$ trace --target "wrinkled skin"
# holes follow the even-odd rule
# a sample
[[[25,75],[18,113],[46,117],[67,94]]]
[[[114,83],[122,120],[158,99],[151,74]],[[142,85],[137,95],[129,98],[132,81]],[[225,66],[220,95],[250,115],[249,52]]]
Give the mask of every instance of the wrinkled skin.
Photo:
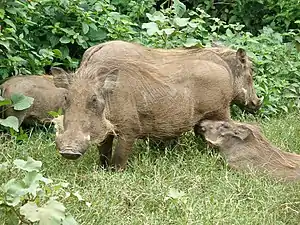
[[[214,146],[218,147],[230,167],[237,170],[246,171],[256,170],[260,172],[265,172],[274,177],[284,180],[293,181],[300,180],[300,155],[282,151],[272,144],[263,136],[262,132],[258,126],[244,123],[221,121],[205,120],[200,123],[200,127],[207,141]]]
[[[16,116],[19,121],[19,125],[23,124],[28,125],[33,125],[37,123],[46,124],[51,123],[51,116],[47,113],[50,111],[57,111],[61,108],[63,108],[64,101],[64,97],[68,91],[64,88],[58,88],[54,85],[52,76],[43,76],[31,75],[29,76],[16,76],[11,78],[2,84],[0,87],[2,91],[2,96],[5,98],[10,98],[13,93],[20,93],[26,96],[34,98],[34,101],[30,108],[21,111],[17,111],[11,108],[7,108],[4,112],[4,118],[11,116]]]
[[[246,54],[245,50],[241,48],[236,51],[232,49],[223,47],[215,47],[199,49],[158,49],[148,48],[138,44],[118,40],[116,41],[111,41],[96,45],[91,47],[84,53],[79,71],[84,70],[87,65],[96,62],[105,65],[107,60],[113,57],[124,58],[124,59],[140,61],[142,60],[151,63],[160,68],[163,73],[170,76],[176,73],[180,70],[182,74],[189,74],[189,68],[182,70],[182,67],[176,67],[176,62],[186,61],[196,59],[206,60],[214,62],[219,65],[224,66],[229,71],[235,84],[232,86],[234,94],[230,102],[237,105],[241,108],[251,113],[258,111],[262,104],[262,100],[257,97],[253,82],[253,66],[251,61]],[[200,136],[199,126],[196,124],[194,128],[194,133]],[[209,118],[216,120],[218,116],[213,115]],[[229,120],[231,116],[229,116],[223,120]],[[212,74],[212,76],[218,76],[218,74]],[[203,84],[199,84],[199,88],[201,88]],[[199,68],[199,72],[201,72],[201,68]]]
[[[161,73],[160,69],[152,64],[140,61],[123,60],[115,58],[107,61],[104,67],[97,62],[77,71],[72,78],[70,84],[66,83],[69,79],[59,79],[64,81],[63,86],[68,86],[68,92],[63,122],[64,132],[57,135],[56,144],[62,156],[69,159],[77,159],[86,152],[89,143],[94,142],[99,146],[101,165],[107,165],[111,163],[116,169],[121,170],[125,168],[135,139],[148,137],[162,139],[178,137],[182,133],[190,130],[203,119],[212,118],[223,120],[230,118],[230,104],[234,94],[233,89],[234,83],[228,71],[225,67],[209,61],[197,60],[180,61],[169,65],[170,69],[175,67],[178,72],[171,75]],[[118,143],[112,156],[112,146],[113,138],[118,135]],[[65,76],[64,73],[53,73],[54,77]]]
[[[105,65],[106,60],[112,57],[116,57],[121,58],[139,61],[144,60],[147,62],[152,63],[161,69],[165,75],[167,72],[169,75],[176,73],[177,67],[167,67],[177,61],[192,59],[196,59],[212,61],[227,68],[227,69],[231,71],[235,85],[233,86],[234,96],[232,102],[249,112],[254,113],[260,108],[262,101],[257,97],[253,82],[253,66],[251,61],[246,54],[245,50],[241,48],[236,51],[232,49],[223,47],[215,47],[199,49],[200,48],[192,49],[158,49],[148,48],[138,44],[122,41],[111,41],[93,46],[86,50],[83,56],[80,69],[84,69],[86,65],[94,62],[98,62]],[[186,71],[182,71],[182,73],[188,73],[188,68]],[[218,76],[216,73],[212,76]]]
[[[80,66],[77,71],[74,79],[67,79],[68,75],[64,72],[54,74],[55,84],[59,87],[69,88],[68,103],[65,111],[64,126],[66,131],[56,137],[57,147],[63,156],[70,159],[79,158],[86,150],[89,142],[96,141],[99,147],[101,164],[106,165],[111,162],[118,169],[124,169],[133,143],[136,138],[144,138],[148,136],[157,139],[171,139],[193,128],[196,134],[200,135],[199,128],[199,122],[204,119],[225,120],[230,120],[230,104],[234,102],[243,105],[250,110],[257,110],[262,105],[255,92],[252,75],[252,65],[243,49],[235,50],[224,48],[190,49],[177,49],[173,50],[151,49],[135,44],[121,41],[113,41],[89,48],[85,53]],[[103,94],[106,81],[94,81],[105,75],[92,73],[91,68],[97,68],[102,66],[109,68],[117,67],[121,74],[122,80],[117,83],[121,86],[116,90],[131,99],[114,99],[108,94]],[[151,89],[155,89],[157,79],[161,86],[165,85],[161,92],[165,92],[166,97],[162,100],[152,93]],[[114,134],[118,135],[119,142],[112,158],[112,144]],[[131,81],[122,77],[133,76],[142,71],[146,77],[140,76]],[[158,103],[151,106],[147,100],[148,95],[154,98]],[[134,69],[126,66],[126,62],[136,63],[140,67]],[[153,81],[143,83],[148,77],[147,72]],[[95,105],[99,106],[105,103],[105,107],[95,108],[90,106]],[[135,82],[139,84],[133,87],[129,86]],[[131,69],[130,73],[125,72],[127,68]],[[176,92],[175,97],[169,93]],[[119,109],[125,106],[124,112]],[[114,84],[113,80],[107,83]],[[142,97],[140,93],[146,93]],[[181,120],[181,123],[173,122]],[[93,95],[95,100],[91,100]]]

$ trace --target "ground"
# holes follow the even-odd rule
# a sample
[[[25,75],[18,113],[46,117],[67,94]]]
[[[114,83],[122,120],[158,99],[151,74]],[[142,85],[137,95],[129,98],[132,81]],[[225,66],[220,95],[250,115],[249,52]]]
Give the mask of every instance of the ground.
[[[138,142],[130,159],[129,166],[125,172],[117,173],[99,170],[97,166],[98,156],[96,149],[92,148],[80,159],[76,161],[70,161],[62,158],[55,149],[54,140],[54,133],[35,132],[28,141],[18,144],[7,142],[1,144],[0,163],[7,160],[11,161],[17,158],[25,159],[30,156],[43,162],[43,172],[45,176],[57,181],[65,181],[70,183],[69,189],[79,191],[84,199],[92,204],[91,208],[73,198],[63,202],[81,225],[113,225],[128,224],[132,225],[149,224],[165,225],[170,224],[182,225],[187,224],[262,224],[266,225],[289,224],[299,224],[300,218],[300,183],[285,184],[267,177],[259,176],[254,173],[240,173],[230,170],[215,150],[207,148],[202,142],[189,133],[181,137],[180,144],[174,148],[170,146],[165,149],[158,149],[151,147],[145,142]],[[286,151],[296,152],[300,153],[300,121],[297,114],[289,114],[278,119],[264,120],[259,120],[265,135],[275,144]],[[15,175],[6,171],[0,173],[0,182],[6,181]]]

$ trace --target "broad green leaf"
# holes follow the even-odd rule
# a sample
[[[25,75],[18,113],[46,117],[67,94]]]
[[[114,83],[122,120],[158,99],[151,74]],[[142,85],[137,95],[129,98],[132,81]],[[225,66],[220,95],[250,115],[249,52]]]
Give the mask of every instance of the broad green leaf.
[[[58,43],[59,45],[60,39],[60,38],[54,35],[49,35],[48,39],[50,42],[52,47],[55,47]]]
[[[68,57],[69,55],[69,48],[67,46],[64,46],[60,47],[60,50],[62,54],[62,58],[64,59]]]
[[[37,188],[39,187],[39,181],[43,178],[42,174],[35,171],[31,171],[33,172],[28,172],[23,179],[23,181],[28,190],[28,193],[32,194],[34,198],[35,197],[36,197]]]
[[[8,56],[9,59],[14,62],[22,64],[25,64],[27,61],[21,57],[17,56],[11,56],[13,57]]]
[[[10,50],[10,45],[9,41],[0,40],[0,45],[4,46],[9,52]]]
[[[94,23],[90,23],[89,26],[90,28],[96,31],[97,31],[98,28],[97,27]]]
[[[188,25],[193,28],[196,28],[198,25],[198,23],[190,22],[188,22]]]
[[[107,33],[104,29],[98,28],[97,30],[91,29],[89,31],[87,34],[87,35],[91,41],[99,41],[103,40],[107,37]]]
[[[234,35],[229,27],[228,29],[227,27],[226,31],[226,35],[229,37],[233,37]]]
[[[13,104],[12,104],[14,108],[14,110],[23,110],[28,108],[33,104],[34,98],[26,96],[22,94],[18,93],[14,93],[13,95],[12,93],[11,99]]]
[[[0,9],[0,19],[4,19],[5,14],[5,10],[4,9]]]
[[[11,105],[12,103],[13,102],[9,99],[5,99],[2,97],[1,96],[0,102],[0,106]]]
[[[41,169],[42,163],[41,161],[37,161],[30,157],[29,158],[28,156],[27,161],[26,161],[19,159],[14,160],[13,162],[16,167],[22,170],[30,172],[35,171],[39,171]]]
[[[76,40],[79,45],[87,44],[86,43],[86,41],[84,37],[80,35],[76,38],[78,39]]]
[[[69,0],[60,0],[60,4],[65,7],[67,7],[69,4]]]
[[[20,208],[20,214],[24,216],[25,216],[25,218],[32,222],[36,222],[40,220],[39,213],[39,208],[36,204],[35,202],[29,202],[27,203],[21,207]]]
[[[152,14],[146,13],[146,15],[150,21],[155,22],[159,21],[160,22],[162,23],[166,21],[166,17],[164,16],[162,12],[158,11],[157,11]]]
[[[15,207],[16,206],[20,203],[20,197],[21,197],[26,194],[27,194],[27,190],[23,181],[19,181],[15,179],[12,179],[5,184],[4,183],[3,190],[5,194],[6,203],[7,205]]]
[[[63,221],[62,225],[78,225],[78,224],[72,215],[67,215]]]
[[[14,116],[10,116],[5,119],[0,119],[0,125],[11,128],[18,132],[19,131],[18,127],[19,129],[19,120]]]
[[[39,225],[61,225],[61,223],[65,218],[65,208],[63,204],[55,200],[49,200],[46,204],[46,205],[40,208],[39,211],[39,215],[40,221]]]
[[[176,30],[173,28],[168,28],[161,30],[168,35],[170,35]]]
[[[62,36],[64,37],[61,37],[59,41],[64,44],[70,43],[73,39],[71,39],[71,38],[67,36]]]
[[[175,13],[178,17],[182,17],[186,10],[186,6],[181,2],[178,0],[174,0],[173,6],[174,8]]]
[[[16,30],[16,27],[12,21],[8,19],[4,19],[4,22],[10,26],[15,30]]]
[[[40,55],[46,58],[49,57],[55,56],[54,55],[54,54],[52,50],[48,49],[40,49],[39,52]]]
[[[58,49],[53,49],[52,52],[53,52],[55,57],[60,58],[62,58],[62,52]]]
[[[174,18],[174,23],[180,27],[184,27],[188,25],[189,18],[181,18],[178,17]]]
[[[89,30],[89,25],[85,23],[82,23],[82,28],[83,34],[87,34]]]
[[[160,30],[155,22],[151,22],[147,23],[143,23],[142,28],[143,29],[147,29],[147,34],[151,36],[154,35],[154,34],[159,32]]]
[[[183,45],[188,48],[191,47],[198,45],[202,46],[199,40],[198,40],[194,38],[188,38],[187,40]]]

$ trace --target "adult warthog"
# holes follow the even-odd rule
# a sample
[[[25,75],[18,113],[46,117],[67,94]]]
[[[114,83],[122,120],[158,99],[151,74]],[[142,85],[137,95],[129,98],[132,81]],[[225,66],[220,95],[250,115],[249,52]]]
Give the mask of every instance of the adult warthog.
[[[188,73],[188,67],[185,72],[184,69],[175,65],[176,62],[192,60],[205,60],[214,62],[227,68],[233,74],[235,85],[233,86],[234,96],[231,102],[252,113],[258,110],[262,103],[256,94],[253,83],[253,76],[252,62],[246,54],[245,50],[241,48],[237,50],[225,47],[198,48],[186,49],[188,48],[166,49],[149,48],[139,44],[116,40],[107,42],[93,46],[86,50],[82,59],[80,69],[84,69],[89,63],[97,62],[105,65],[107,59],[113,57],[121,58],[130,60],[143,61],[154,64],[158,68],[160,68],[163,73],[170,76],[175,73]]]
[[[2,97],[7,98],[11,98],[12,94],[18,93],[34,98],[33,104],[27,109],[19,111],[12,109],[14,108],[6,107],[3,110],[4,117],[12,116],[16,116],[19,121],[19,126],[23,123],[28,125],[32,125],[36,123],[41,123],[45,124],[50,123],[52,118],[48,113],[50,111],[56,111],[63,107],[65,101],[64,96],[68,91],[64,88],[57,88],[54,84],[52,76],[42,75],[44,76],[34,75],[27,76],[19,76],[11,77],[0,86]]]
[[[154,64],[143,61],[136,61],[128,59],[112,58],[107,58],[103,64],[97,61],[81,66],[69,80],[66,73],[53,73],[54,77],[61,82],[61,86],[69,88],[63,122],[64,132],[57,135],[56,144],[62,156],[69,159],[77,159],[86,152],[90,141],[98,143],[100,154],[100,161],[102,165],[108,165],[111,160],[116,169],[124,169],[133,144],[136,138],[152,137],[161,139],[176,137],[192,128],[203,119],[230,119],[230,104],[234,98],[246,97],[244,91],[238,91],[237,86],[241,89],[252,89],[252,79],[248,82],[242,82],[245,75],[233,76],[230,70],[225,66],[209,61],[193,59],[179,59],[165,64],[163,68]],[[113,138],[118,135],[118,143],[112,158],[112,148]],[[238,51],[236,57],[243,63],[245,55],[243,51]],[[247,73],[248,79],[252,78],[251,72]],[[56,85],[60,86],[58,81]]]

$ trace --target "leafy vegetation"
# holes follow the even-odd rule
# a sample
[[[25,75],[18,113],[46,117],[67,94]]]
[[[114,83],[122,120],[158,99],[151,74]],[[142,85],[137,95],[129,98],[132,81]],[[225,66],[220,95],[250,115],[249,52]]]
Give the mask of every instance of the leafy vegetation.
[[[42,161],[36,161],[29,156],[26,161],[18,159],[14,160],[12,166],[7,162],[0,164],[0,172],[7,171],[15,174],[15,177],[19,177],[20,175],[24,175],[22,179],[13,178],[3,184],[0,190],[0,210],[4,216],[2,219],[2,223],[17,224],[36,224],[36,222],[41,225],[62,225],[73,225],[78,224],[71,214],[66,212],[66,209],[62,203],[56,200],[59,198],[67,198],[71,196],[71,193],[66,191],[62,192],[62,189],[67,187],[69,183],[60,182],[54,185],[52,180],[44,177],[40,171],[42,165]],[[72,194],[80,200],[83,200],[80,194],[77,192]]]
[[[264,27],[270,25],[272,29],[280,32],[284,32],[290,29],[299,29],[299,26],[297,22],[300,19],[299,2],[298,0],[285,1],[285,0],[276,1],[270,0],[242,0],[230,1],[208,0],[182,0],[183,3],[186,4],[189,9],[200,7],[208,13],[214,17],[219,18],[227,23],[241,23],[246,26],[246,30],[258,35],[258,31]],[[163,1],[159,1],[166,3],[163,5],[168,6],[174,1],[172,0]]]
[[[0,91],[0,114],[3,114],[7,109],[12,108],[17,111],[25,110],[29,108],[33,103],[34,99],[32,97],[24,96],[23,94],[17,93],[12,94],[11,98],[10,99],[2,97]],[[11,128],[16,131],[18,132],[19,130],[19,121],[17,117],[13,116],[9,116],[6,118],[0,119],[0,125],[5,128]]]

